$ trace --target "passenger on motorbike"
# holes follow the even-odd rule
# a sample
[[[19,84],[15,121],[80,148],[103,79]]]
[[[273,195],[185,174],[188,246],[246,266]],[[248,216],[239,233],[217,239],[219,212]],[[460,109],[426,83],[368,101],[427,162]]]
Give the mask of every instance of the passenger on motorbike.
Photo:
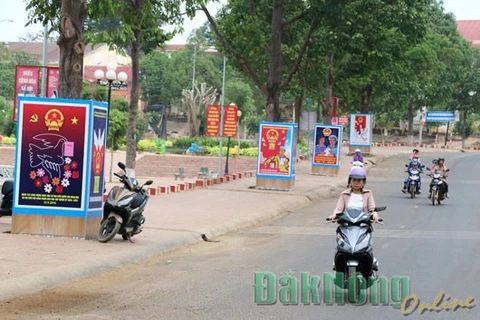
[[[433,172],[434,168],[437,164],[437,159],[433,159],[432,161],[432,165],[430,169],[432,169],[429,171]]]
[[[419,155],[417,154],[419,154],[419,150],[417,149],[413,149],[412,154],[412,156],[410,156],[409,160],[412,160],[415,156],[415,158],[419,159]]]
[[[448,198],[449,198],[448,191],[448,185],[446,180],[447,180],[448,175],[447,168],[444,163],[445,163],[445,159],[443,157],[439,157],[437,160],[437,164],[432,168],[432,172],[440,171],[443,175],[442,179],[444,186],[445,197]]]
[[[418,170],[420,174],[421,173],[423,173],[422,166],[420,162],[417,155],[414,155],[408,166],[408,170],[407,171],[408,175],[407,178],[405,178],[403,187],[402,192],[405,193],[409,182],[410,172],[411,169]],[[419,173],[418,187],[418,194],[421,194],[421,176]]]
[[[376,224],[379,220],[378,212],[374,212],[375,204],[372,191],[363,188],[366,182],[366,173],[364,169],[360,167],[357,167],[352,169],[349,176],[351,179],[351,188],[342,192],[332,215],[328,216],[332,220],[336,220],[336,213],[342,213],[351,209],[361,209],[367,212],[371,212],[374,221]],[[374,256],[374,270],[378,272],[378,261]]]

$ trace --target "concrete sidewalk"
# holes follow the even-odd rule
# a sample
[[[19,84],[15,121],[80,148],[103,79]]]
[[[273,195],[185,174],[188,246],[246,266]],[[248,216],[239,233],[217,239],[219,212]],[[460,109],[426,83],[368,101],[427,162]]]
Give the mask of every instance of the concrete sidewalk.
[[[203,241],[202,234],[208,239],[273,219],[323,198],[336,197],[347,181],[351,158],[343,148],[341,168],[337,177],[316,176],[311,174],[311,160],[297,162],[295,188],[291,191],[255,190],[255,177],[241,179],[221,184],[165,195],[152,195],[144,213],[146,220],[143,232],[134,238],[134,245],[118,236],[108,243],[104,244],[94,240],[79,240],[64,238],[9,234],[11,217],[0,217],[0,258],[0,300],[7,300],[64,284],[68,282],[100,273],[190,244]],[[371,157],[367,157],[366,161],[371,160],[378,165],[384,159],[393,155],[402,154],[406,161],[411,152],[411,147],[373,148]],[[439,150],[422,150],[422,153],[439,152]],[[331,212],[319,212],[319,214],[327,216]],[[157,178],[167,183],[166,178]],[[459,152],[443,150],[440,152]],[[171,178],[172,183],[179,182]]]

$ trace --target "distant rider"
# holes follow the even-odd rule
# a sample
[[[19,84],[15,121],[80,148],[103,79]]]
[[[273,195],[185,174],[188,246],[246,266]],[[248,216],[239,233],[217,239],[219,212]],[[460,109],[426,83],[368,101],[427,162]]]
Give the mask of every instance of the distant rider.
[[[422,167],[420,162],[418,160],[418,155],[413,155],[412,159],[409,164],[407,172],[408,174],[407,178],[404,181],[404,185],[402,191],[404,193],[406,193],[407,188],[409,181],[410,174],[410,170],[418,170],[419,172],[418,189],[417,194],[421,194],[421,175],[419,174],[423,173]]]
[[[447,168],[445,165],[445,160],[443,157],[439,157],[437,160],[437,164],[432,168],[432,172],[434,173],[437,172],[437,171],[442,173],[443,175],[442,180],[444,185],[445,197],[448,198],[449,198],[448,191],[448,185],[446,180],[447,180],[448,175]]]
[[[364,163],[364,159],[362,155],[361,156],[361,151],[360,149],[356,149],[355,152],[355,154],[353,158],[353,162],[359,161],[360,162]]]
[[[364,169],[360,167],[356,167],[351,170],[349,177],[351,178],[351,188],[342,192],[332,215],[328,216],[331,220],[335,220],[337,213],[341,213],[353,209],[362,209],[366,212],[371,212],[374,221],[376,224],[379,220],[378,212],[374,212],[375,204],[372,191],[363,188],[366,182],[366,173]],[[373,265],[373,270],[378,271],[378,263],[377,258],[373,257],[374,260]]]

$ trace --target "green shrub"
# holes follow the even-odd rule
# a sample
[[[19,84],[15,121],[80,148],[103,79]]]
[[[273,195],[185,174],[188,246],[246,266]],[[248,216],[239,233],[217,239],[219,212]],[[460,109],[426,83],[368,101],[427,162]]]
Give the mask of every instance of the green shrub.
[[[14,137],[6,137],[4,136],[2,140],[2,142],[0,142],[0,145],[7,145],[12,146],[16,144],[16,138]]]
[[[240,149],[240,155],[242,156],[253,157],[257,157],[258,155],[258,148],[254,147],[252,149],[252,147],[250,148],[246,148]]]
[[[240,155],[243,156],[252,157],[256,157],[258,153],[258,149],[256,148],[243,148],[245,149],[240,149]],[[218,145],[213,147],[207,147],[207,153],[212,156],[218,156],[219,149]],[[226,156],[227,154],[227,148],[225,145],[222,149],[222,156]],[[229,153],[229,156],[232,156],[232,152],[233,148],[231,145]]]
[[[155,150],[155,141],[152,139],[149,139],[145,140],[140,140],[137,145],[137,150],[145,152],[145,151],[152,152]]]

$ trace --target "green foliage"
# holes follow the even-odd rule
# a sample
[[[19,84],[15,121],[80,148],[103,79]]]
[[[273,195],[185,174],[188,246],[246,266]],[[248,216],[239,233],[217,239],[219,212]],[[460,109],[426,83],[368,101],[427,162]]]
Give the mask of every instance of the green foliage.
[[[0,134],[7,136],[10,136],[15,134],[15,123],[13,119],[13,104],[12,102],[8,102],[4,97],[0,96]]]
[[[2,142],[0,142],[0,145],[5,145],[14,146],[16,143],[16,138],[12,137],[6,137],[4,136],[2,140]]]
[[[155,141],[153,138],[151,139],[143,139],[139,141],[137,145],[138,151],[144,151],[151,152],[155,151],[156,146]]]
[[[1,63],[0,74],[0,95],[10,101],[13,101],[14,97],[15,70],[16,65],[27,65],[38,66],[39,64],[33,56],[28,53],[19,51],[13,51],[6,46],[2,43],[0,43],[0,59]]]

